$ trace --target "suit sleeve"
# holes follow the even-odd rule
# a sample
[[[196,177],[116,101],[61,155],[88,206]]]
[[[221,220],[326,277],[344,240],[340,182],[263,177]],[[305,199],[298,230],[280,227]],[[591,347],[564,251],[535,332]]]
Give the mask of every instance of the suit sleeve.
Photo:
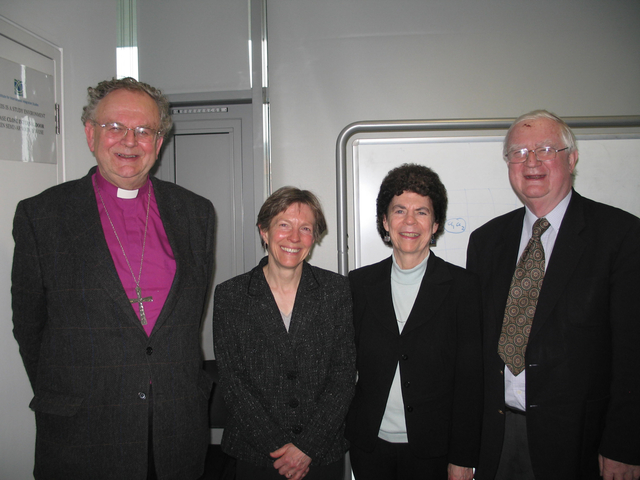
[[[469,467],[477,466],[478,462],[483,406],[483,367],[481,321],[482,323],[482,303],[479,284],[476,276],[465,275],[465,282],[460,290],[461,296],[458,301],[458,305],[456,317],[457,333],[455,377],[451,426],[451,438],[448,457],[449,463],[460,466]]]
[[[15,243],[12,272],[12,285],[11,289],[13,316],[13,332],[19,346],[19,351],[32,387],[35,391],[36,380],[43,334],[47,324],[47,310],[44,284],[40,267],[37,243],[34,231],[34,225],[28,216],[24,201],[20,202],[17,207],[13,227],[13,235]]]
[[[334,321],[334,330],[328,334],[333,335],[333,350],[330,354],[330,369],[327,375],[324,387],[316,402],[314,412],[302,434],[296,438],[295,445],[313,459],[323,456],[334,443],[338,434],[342,433],[342,428],[346,414],[355,391],[355,351],[352,314],[352,302],[349,286],[346,278],[340,278],[340,285],[332,296],[333,304],[331,309]]]
[[[633,217],[618,251],[612,262],[609,282],[610,294],[609,319],[612,335],[612,380],[610,394],[610,400],[600,447],[600,453],[607,458],[631,465],[640,465],[640,386],[640,311],[634,301],[640,292],[640,250],[637,243],[640,238],[640,219]]]

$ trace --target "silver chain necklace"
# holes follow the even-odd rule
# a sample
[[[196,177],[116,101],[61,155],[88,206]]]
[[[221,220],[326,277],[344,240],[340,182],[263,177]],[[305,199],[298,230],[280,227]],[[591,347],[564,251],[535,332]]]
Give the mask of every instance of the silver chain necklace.
[[[96,180],[95,186],[106,214],[115,236],[120,246],[126,262],[136,286],[136,298],[129,299],[130,303],[138,303],[141,325],[147,325],[147,321],[144,309],[143,302],[153,302],[153,296],[142,297],[141,293],[140,282],[144,256],[146,241],[150,206],[151,184],[149,185],[148,192],[148,201],[145,224],[139,274],[137,280],[136,278],[127,256],[125,250],[110,216]]]

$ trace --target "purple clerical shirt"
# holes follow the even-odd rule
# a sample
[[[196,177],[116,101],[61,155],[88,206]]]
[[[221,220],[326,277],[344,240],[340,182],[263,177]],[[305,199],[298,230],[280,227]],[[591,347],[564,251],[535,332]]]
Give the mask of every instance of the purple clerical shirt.
[[[168,296],[176,270],[176,263],[160,215],[150,179],[133,196],[134,191],[123,191],[103,178],[99,170],[92,176],[100,218],[107,243],[118,274],[128,298],[133,299],[137,298],[135,281],[132,275],[137,279],[140,272],[140,266],[147,213],[148,191],[151,190],[148,224],[140,281],[141,297],[152,297],[152,301],[143,303],[147,324],[142,326],[149,337]],[[130,270],[103,206],[98,190],[99,189],[114,227],[118,235],[133,271],[133,275]],[[140,321],[140,316],[138,303],[131,304]],[[126,196],[134,198],[120,198]]]

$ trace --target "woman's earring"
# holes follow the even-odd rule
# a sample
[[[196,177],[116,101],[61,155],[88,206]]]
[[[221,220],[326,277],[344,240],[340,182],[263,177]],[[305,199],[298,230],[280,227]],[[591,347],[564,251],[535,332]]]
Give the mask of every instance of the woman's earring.
[[[435,246],[436,244],[435,234],[434,236],[433,234],[430,241],[430,245]]]
[[[383,240],[386,243],[390,243],[390,238],[389,233],[390,232],[386,231]]]

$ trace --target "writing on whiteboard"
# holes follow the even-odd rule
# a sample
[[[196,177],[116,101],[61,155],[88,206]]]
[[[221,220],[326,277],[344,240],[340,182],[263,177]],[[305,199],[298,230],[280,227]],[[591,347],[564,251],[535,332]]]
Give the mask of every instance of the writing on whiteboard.
[[[466,222],[464,218],[451,218],[446,220],[445,227],[445,231],[449,233],[456,234],[464,233],[466,230]]]

